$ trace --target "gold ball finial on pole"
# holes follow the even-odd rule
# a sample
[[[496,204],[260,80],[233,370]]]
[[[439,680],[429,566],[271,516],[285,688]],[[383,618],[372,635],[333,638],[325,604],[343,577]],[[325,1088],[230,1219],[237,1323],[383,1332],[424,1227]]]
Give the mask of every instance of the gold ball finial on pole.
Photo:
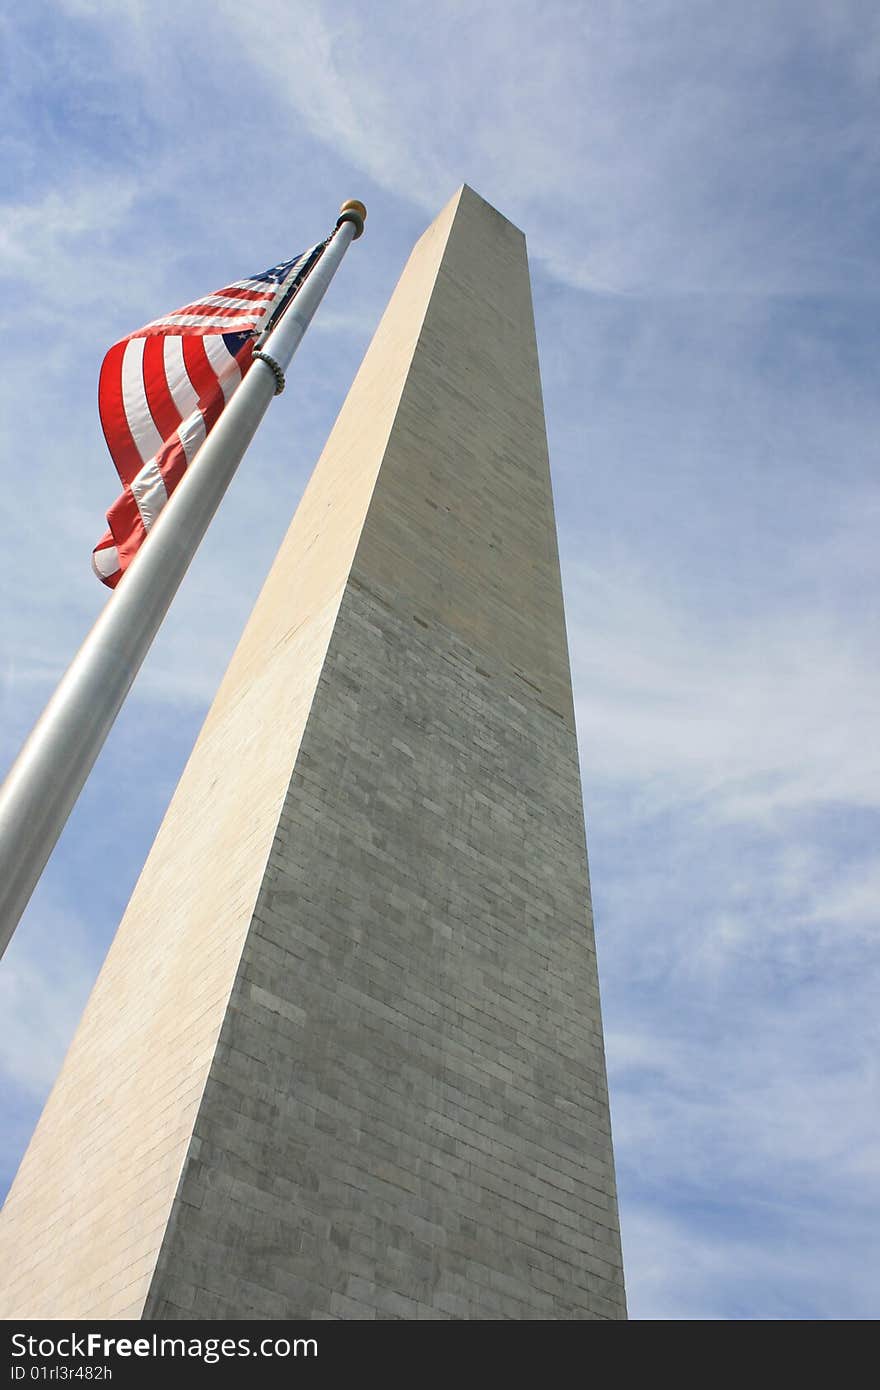
[[[363,234],[367,211],[365,206],[360,200],[350,199],[343,203],[340,209],[340,215],[337,221],[337,227],[345,222],[352,222],[355,227],[354,239],[358,239]]]

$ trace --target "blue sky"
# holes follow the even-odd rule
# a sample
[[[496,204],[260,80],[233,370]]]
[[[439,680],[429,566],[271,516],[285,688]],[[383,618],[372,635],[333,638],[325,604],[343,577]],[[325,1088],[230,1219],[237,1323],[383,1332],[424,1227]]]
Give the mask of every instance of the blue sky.
[[[346,196],[368,203],[368,234],[349,254],[277,402],[210,531],[0,968],[0,1187],[8,1186],[206,709],[310,471],[413,242],[463,179],[525,230],[529,242],[579,726],[631,1316],[656,1319],[852,1319],[878,1316],[877,950],[880,799],[878,609],[878,98],[880,22],[875,5],[836,0],[740,0],[732,8],[691,0],[399,4],[270,0],[246,15],[239,3],[35,0],[0,18],[0,265],[2,293],[0,764],[7,766],[106,598],[88,563],[117,487],[95,410],[98,367],[108,345],[164,310],[296,252],[327,230]]]

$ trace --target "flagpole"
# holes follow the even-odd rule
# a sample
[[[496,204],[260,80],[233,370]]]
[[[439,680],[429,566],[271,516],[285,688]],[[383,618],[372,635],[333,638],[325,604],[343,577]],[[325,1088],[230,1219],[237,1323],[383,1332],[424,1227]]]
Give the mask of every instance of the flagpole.
[[[333,237],[278,323],[261,346],[247,374],[181,480],[62,679],[0,789],[0,956],[5,950],[30,896],[205,532],[274,394],[283,389],[284,374],[350,242],[362,235],[367,209],[354,199],[343,204]]]

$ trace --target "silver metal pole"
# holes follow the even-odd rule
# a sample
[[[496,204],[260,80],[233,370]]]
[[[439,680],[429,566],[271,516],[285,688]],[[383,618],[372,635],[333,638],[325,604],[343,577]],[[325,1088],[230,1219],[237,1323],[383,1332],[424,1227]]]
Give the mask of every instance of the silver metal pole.
[[[175,490],[65,674],[0,789],[0,956],[5,950],[28,900],[205,532],[275,392],[280,373],[287,367],[350,242],[361,234],[366,210],[354,200],[343,205],[335,234],[280,321],[261,348],[263,359],[257,358]]]

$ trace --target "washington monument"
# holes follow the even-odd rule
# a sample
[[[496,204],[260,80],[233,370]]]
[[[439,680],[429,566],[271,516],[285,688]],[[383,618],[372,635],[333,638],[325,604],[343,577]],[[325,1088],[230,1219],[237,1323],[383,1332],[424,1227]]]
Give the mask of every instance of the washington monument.
[[[0,1218],[0,1317],[10,1318],[261,1319],[606,1319],[626,1316],[574,713],[527,259],[523,234],[465,186],[418,241],[350,391],[199,735]]]

